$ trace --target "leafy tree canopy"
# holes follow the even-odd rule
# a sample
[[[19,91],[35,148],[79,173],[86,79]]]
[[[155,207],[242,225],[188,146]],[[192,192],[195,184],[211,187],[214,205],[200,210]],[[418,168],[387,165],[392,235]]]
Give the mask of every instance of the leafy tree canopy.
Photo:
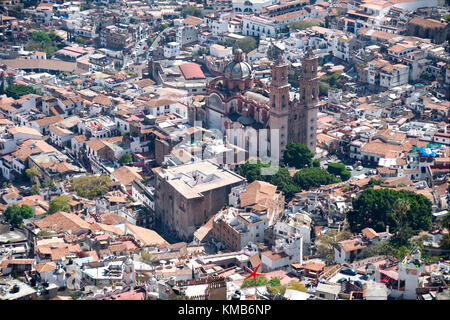
[[[98,196],[102,196],[109,191],[109,186],[110,180],[109,176],[105,175],[99,176],[85,176],[72,179],[71,184],[71,190],[76,192],[78,196],[90,199],[92,199]]]
[[[68,212],[70,209],[70,204],[71,198],[65,195],[60,195],[62,196],[57,197],[50,201],[49,207],[48,214],[52,214],[59,211]]]
[[[319,24],[313,22],[303,21],[293,21],[288,24],[288,27],[293,30],[304,30],[313,26],[318,26]]]
[[[296,142],[289,142],[286,146],[283,157],[284,158],[284,162],[290,166],[294,167],[297,169],[306,168],[304,167],[310,166],[312,158],[314,157],[314,153],[309,150],[307,146]]]
[[[201,18],[203,17],[203,14],[201,9],[193,6],[186,6],[186,7],[182,9],[183,17],[192,16],[198,17]]]
[[[131,154],[125,153],[127,154],[122,155],[119,160],[119,163],[123,164],[127,164],[132,162],[133,160],[133,158]]]
[[[257,42],[255,38],[251,36],[246,36],[246,37],[242,39],[237,42],[237,46],[245,53],[248,53],[253,50],[256,49],[257,45]]]
[[[432,220],[432,204],[430,200],[424,196],[413,192],[404,190],[398,191],[384,188],[378,189],[368,188],[361,193],[359,197],[353,199],[353,209],[346,215],[352,232],[358,232],[367,227],[373,228],[376,232],[384,231],[384,226],[389,225],[392,231],[398,230],[398,220],[393,211],[393,206],[396,201],[401,198],[407,200],[409,204],[409,209],[405,214],[403,218],[403,225],[409,226],[413,231],[422,230],[429,230]],[[405,232],[409,231],[405,228]]]
[[[341,181],[341,180],[323,169],[314,167],[315,168],[308,168],[302,169],[295,174],[294,178],[294,182],[304,190],[308,190],[311,188],[319,187],[322,185],[326,185],[336,183]]]
[[[341,177],[342,180],[345,181],[349,180],[351,177],[351,173],[347,170],[346,169],[344,164],[340,163],[329,163],[328,166],[327,170],[328,172]]]
[[[11,97],[15,99],[19,99],[21,96],[32,93],[33,94],[39,94],[39,92],[31,86],[20,84],[12,84],[6,88],[5,92],[8,97]]]
[[[18,205],[14,204],[9,206],[8,206],[4,213],[5,218],[12,226],[16,227],[20,227],[23,223],[23,219],[28,219],[33,217],[33,209],[27,205],[23,204],[23,205],[19,207]]]

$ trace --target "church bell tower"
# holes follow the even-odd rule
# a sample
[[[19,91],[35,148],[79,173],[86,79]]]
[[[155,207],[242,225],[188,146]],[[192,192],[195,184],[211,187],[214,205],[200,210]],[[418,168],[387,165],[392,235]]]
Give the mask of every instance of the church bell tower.
[[[281,53],[272,67],[272,79],[270,87],[270,111],[269,126],[271,130],[271,143],[275,143],[279,144],[280,158],[284,151],[288,142],[288,130],[290,97],[289,95],[290,85],[288,82],[288,64],[284,62]]]
[[[316,139],[317,121],[319,86],[319,79],[317,74],[318,68],[318,57],[315,55],[310,47],[301,61],[302,63],[302,69],[299,81],[300,82],[299,91],[299,98],[292,106],[290,121],[289,140],[297,142],[306,145],[312,152],[316,152]]]

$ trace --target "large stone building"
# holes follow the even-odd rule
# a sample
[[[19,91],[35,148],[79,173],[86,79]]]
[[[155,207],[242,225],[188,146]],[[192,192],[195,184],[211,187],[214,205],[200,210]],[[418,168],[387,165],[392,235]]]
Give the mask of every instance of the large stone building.
[[[316,125],[319,88],[317,74],[318,58],[309,48],[302,61],[302,72],[300,78],[300,93],[292,100],[290,96],[290,85],[288,81],[289,66],[279,55],[272,67],[272,80],[270,85],[266,85],[260,80],[255,78],[252,66],[244,60],[244,53],[239,49],[235,50],[233,60],[225,66],[223,74],[212,80],[207,87],[206,103],[203,108],[195,113],[196,120],[202,121],[209,129],[219,130],[226,138],[231,143],[249,151],[251,156],[280,158],[288,142],[293,141],[307,145],[309,149],[315,153],[316,145]]]
[[[237,174],[223,168],[219,165],[209,160],[201,161],[168,168],[159,168],[154,170],[155,174],[155,209],[156,223],[162,230],[171,232],[181,239],[191,240],[195,231],[222,208],[228,201],[228,196],[232,188],[245,183],[245,179]]]

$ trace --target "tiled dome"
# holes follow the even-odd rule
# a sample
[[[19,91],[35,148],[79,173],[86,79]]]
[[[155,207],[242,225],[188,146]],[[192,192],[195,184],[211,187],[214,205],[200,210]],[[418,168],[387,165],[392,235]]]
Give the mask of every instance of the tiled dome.
[[[249,79],[252,74],[252,68],[249,63],[243,61],[243,54],[241,49],[236,49],[234,52],[234,56],[233,60],[226,66],[224,72],[224,76],[228,79],[232,80],[236,80]]]

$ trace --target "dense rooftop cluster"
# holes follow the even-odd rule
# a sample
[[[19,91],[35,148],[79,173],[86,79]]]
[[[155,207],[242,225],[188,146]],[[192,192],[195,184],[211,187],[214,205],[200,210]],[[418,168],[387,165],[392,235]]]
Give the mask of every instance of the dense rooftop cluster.
[[[317,1],[301,0],[157,1],[102,0],[88,1],[0,1],[0,300],[35,299],[73,300],[378,300],[397,299],[420,300],[450,300],[449,282],[450,262],[449,208],[450,156],[450,8],[437,0],[395,0]],[[262,274],[253,283],[245,266]]]

